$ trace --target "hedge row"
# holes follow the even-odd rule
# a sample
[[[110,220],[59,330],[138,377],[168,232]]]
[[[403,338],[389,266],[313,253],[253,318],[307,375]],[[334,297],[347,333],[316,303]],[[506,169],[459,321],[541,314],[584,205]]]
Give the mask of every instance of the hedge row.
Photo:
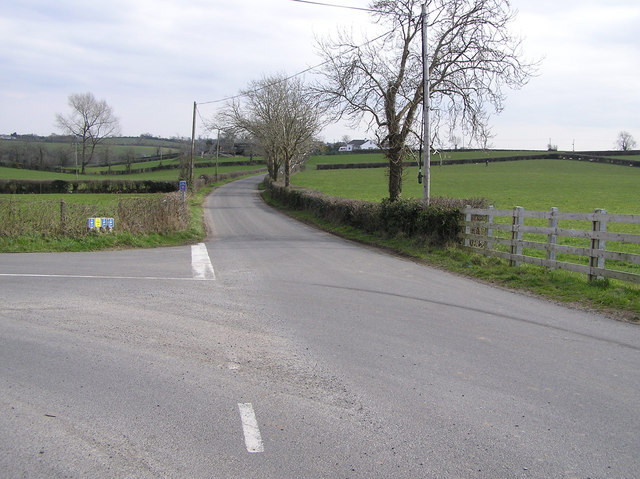
[[[125,175],[135,173],[147,173],[166,170],[176,170],[181,168],[181,164],[177,163],[176,164],[160,165],[152,167],[140,168],[131,168],[129,171],[125,170],[103,170],[93,173],[88,173],[86,174],[107,175]],[[219,162],[217,166],[238,166],[266,164],[266,162],[262,160],[231,161]],[[211,168],[216,166],[216,162],[199,162],[194,165],[194,169],[203,168]],[[70,174],[73,171],[69,170]]]
[[[317,170],[323,170],[346,169],[358,169],[381,168],[385,168],[389,167],[389,161],[385,162],[374,162],[352,163],[341,163],[317,164],[316,167]],[[404,162],[402,166],[407,167],[415,166],[417,164],[414,162]]]
[[[523,155],[504,157],[482,158],[460,159],[452,159],[440,160],[432,157],[431,164],[436,165],[442,164],[445,165],[457,165],[490,162],[488,163],[499,162],[505,162],[531,160],[554,159],[558,159],[562,156],[556,153],[544,153],[532,155]],[[316,164],[316,170],[341,169],[379,168],[384,168],[389,166],[388,160],[387,162],[356,163],[345,164],[341,163],[329,164]],[[407,167],[416,166],[416,162],[404,162],[402,166]]]
[[[359,201],[331,197],[312,191],[287,187],[266,179],[265,186],[272,198],[292,209],[307,211],[325,220],[354,227],[373,234],[379,234],[386,237],[394,237],[399,235],[418,238],[431,244],[442,245],[457,241],[462,230],[462,210],[467,204],[476,207],[486,207],[486,200],[481,198],[461,199],[434,197],[427,208],[418,199],[403,199],[392,202],[386,199],[379,203]]]
[[[123,194],[132,193],[136,194],[145,193],[170,193],[178,190],[179,181],[125,180],[43,180],[19,179],[0,179],[0,194],[35,194],[80,193],[116,193]],[[221,180],[266,172],[266,167],[250,171],[239,171],[216,175],[201,175],[196,181],[196,189]]]
[[[39,180],[17,179],[0,179],[0,194],[34,194],[57,193],[164,193],[176,191],[178,187],[178,181],[122,180],[99,180],[95,181],[77,180]]]
[[[545,153],[532,155],[523,155],[504,157],[462,159],[450,159],[444,160],[432,159],[432,165],[457,165],[479,163],[490,163],[534,160],[555,159],[585,161],[616,165],[627,166],[640,167],[640,162],[633,160],[618,159],[605,156],[585,153],[555,152],[549,152]],[[315,169],[320,170],[347,169],[378,168],[384,168],[389,166],[388,162],[373,162],[369,163],[343,163],[317,164]],[[625,152],[619,151],[617,152],[606,152],[604,153],[615,155],[637,155],[638,151]],[[415,162],[404,162],[405,167],[415,166]]]

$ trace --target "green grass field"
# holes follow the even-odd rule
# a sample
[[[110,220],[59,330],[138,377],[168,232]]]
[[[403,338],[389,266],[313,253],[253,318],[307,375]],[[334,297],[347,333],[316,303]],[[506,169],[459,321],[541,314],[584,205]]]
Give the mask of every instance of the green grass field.
[[[98,146],[96,150],[96,155],[100,157],[105,148],[108,147],[110,157],[114,159],[125,155],[132,152],[136,158],[158,155],[160,151],[164,154],[174,153],[179,151],[179,145],[168,142],[156,141],[157,146],[147,144],[150,143],[155,143],[151,140],[146,140],[144,145],[137,144],[140,140],[136,138],[129,139],[123,138],[107,139]],[[74,151],[75,147],[73,143],[63,142],[35,141],[18,140],[0,140],[0,151],[21,150],[32,148],[42,148],[50,154],[55,154],[61,150]]]
[[[458,165],[431,165],[431,195],[460,198],[483,197],[497,208],[508,209],[519,206],[532,210],[547,210],[554,206],[565,212],[590,212],[597,208],[604,208],[611,213],[625,213],[632,214],[640,212],[640,168],[636,168],[584,162],[555,160],[534,160],[501,163]],[[319,170],[309,167],[305,171],[295,174],[291,180],[293,185],[314,189],[329,195],[369,201],[379,201],[388,196],[388,177],[385,169]],[[402,197],[422,198],[422,185],[417,183],[418,167],[405,168]]]

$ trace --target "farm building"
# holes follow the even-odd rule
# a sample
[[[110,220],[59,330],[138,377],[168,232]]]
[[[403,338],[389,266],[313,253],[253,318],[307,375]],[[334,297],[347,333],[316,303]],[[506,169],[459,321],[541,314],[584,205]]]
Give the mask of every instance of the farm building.
[[[339,152],[347,152],[363,150],[375,150],[379,147],[371,140],[366,139],[364,140],[352,140],[345,145],[339,147]]]

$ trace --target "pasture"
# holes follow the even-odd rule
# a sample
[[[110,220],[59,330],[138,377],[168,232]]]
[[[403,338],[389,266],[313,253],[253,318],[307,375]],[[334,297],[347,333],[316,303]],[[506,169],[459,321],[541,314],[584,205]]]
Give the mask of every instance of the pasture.
[[[547,210],[554,206],[565,212],[591,212],[596,208],[603,208],[612,213],[640,214],[640,168],[627,167],[585,162],[558,160],[532,160],[524,161],[485,164],[445,165],[431,164],[431,195],[458,198],[483,197],[496,208],[509,209],[519,205],[530,210]],[[329,170],[316,170],[311,165],[304,171],[293,175],[291,181],[293,185],[320,191],[328,195],[377,202],[388,196],[388,177],[385,169]],[[417,183],[418,167],[405,168],[403,179],[403,198],[422,198],[422,185]]]

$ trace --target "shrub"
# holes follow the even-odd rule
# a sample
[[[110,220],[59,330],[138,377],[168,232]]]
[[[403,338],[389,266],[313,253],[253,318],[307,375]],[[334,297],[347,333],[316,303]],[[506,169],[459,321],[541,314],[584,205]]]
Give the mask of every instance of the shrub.
[[[136,198],[129,198],[119,200],[115,216],[116,225],[118,232],[126,232],[134,234],[148,234],[155,233],[162,234],[171,233],[187,229],[189,225],[189,210],[180,193],[174,192],[166,195]]]
[[[272,198],[288,208],[307,211],[325,220],[354,227],[364,231],[390,237],[398,235],[418,238],[433,244],[444,244],[457,241],[462,230],[461,211],[467,204],[476,207],[486,207],[486,201],[481,198],[462,199],[446,198],[433,198],[427,208],[418,199],[401,199],[394,202],[386,199],[379,203],[375,203],[330,197],[317,192],[297,188],[285,187],[267,178],[264,183]]]

